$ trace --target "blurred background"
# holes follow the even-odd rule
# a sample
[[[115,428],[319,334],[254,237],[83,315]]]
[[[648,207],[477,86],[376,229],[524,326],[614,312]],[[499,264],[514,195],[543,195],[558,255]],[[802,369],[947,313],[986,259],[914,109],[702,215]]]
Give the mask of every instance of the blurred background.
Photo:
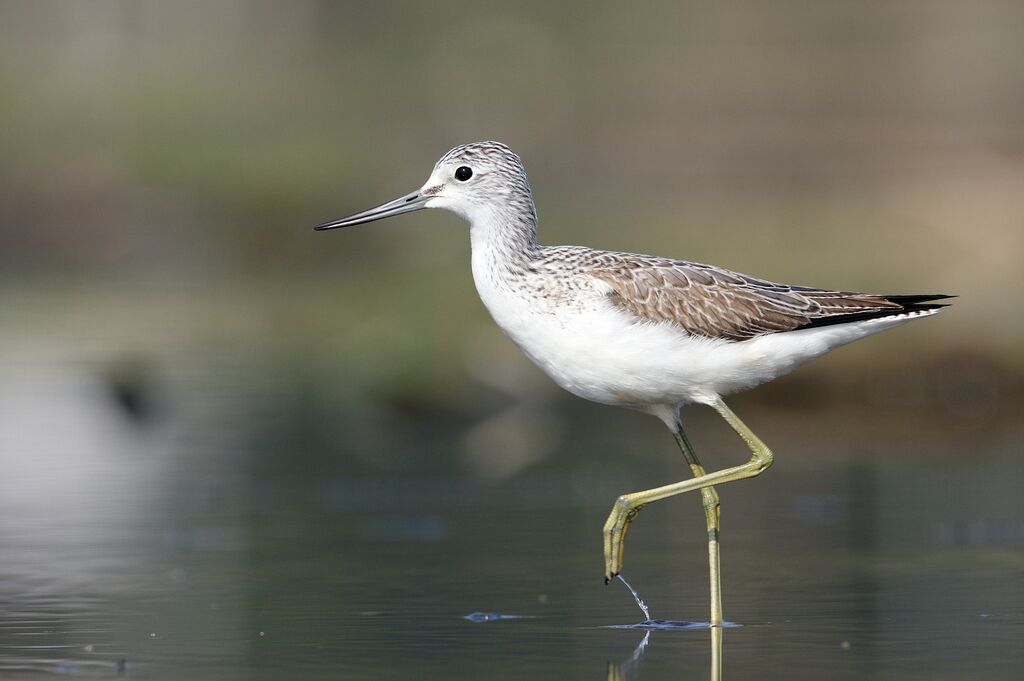
[[[601,591],[600,527],[615,495],[686,476],[669,435],[651,418],[582,402],[557,390],[493,325],[472,288],[467,225],[434,210],[349,230],[314,235],[312,225],[378,204],[419,187],[442,152],[462,142],[497,138],[521,154],[535,190],[542,240],[709,262],[782,282],[889,293],[959,294],[949,311],[837,352],[733,402],[737,411],[779,454],[769,475],[722,492],[727,616],[750,625],[725,638],[727,666],[754,665],[772,650],[790,678],[961,675],[950,650],[987,650],[994,662],[973,678],[1007,678],[1024,660],[1008,642],[1024,632],[1024,521],[1021,406],[1024,401],[1024,95],[1023,6],[1017,2],[510,3],[267,1],[0,1],[0,23],[0,672],[251,679],[262,674],[362,678],[487,674],[515,678],[604,678],[605,662],[628,658],[635,642],[577,628],[635,618],[625,593]],[[627,568],[653,608],[697,620],[706,612],[700,502],[678,500],[648,510],[632,534]],[[746,455],[724,425],[696,408],[683,415],[709,469],[731,465]],[[670,636],[646,676],[706,675],[706,643]],[[520,647],[495,654],[507,634],[459,621],[469,611],[499,609],[537,617],[515,631]],[[796,602],[807,620],[780,633],[768,624],[792,620]]]

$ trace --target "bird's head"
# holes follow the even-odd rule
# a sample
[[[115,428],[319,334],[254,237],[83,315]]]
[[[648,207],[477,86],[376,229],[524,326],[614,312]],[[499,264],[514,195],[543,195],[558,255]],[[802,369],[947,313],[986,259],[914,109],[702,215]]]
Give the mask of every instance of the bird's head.
[[[325,230],[365,223],[425,208],[441,208],[449,210],[472,222],[497,213],[525,214],[535,221],[535,215],[531,191],[522,162],[507,146],[499,142],[488,141],[461,145],[450,150],[437,161],[426,183],[416,191],[371,209],[319,225],[314,229]]]

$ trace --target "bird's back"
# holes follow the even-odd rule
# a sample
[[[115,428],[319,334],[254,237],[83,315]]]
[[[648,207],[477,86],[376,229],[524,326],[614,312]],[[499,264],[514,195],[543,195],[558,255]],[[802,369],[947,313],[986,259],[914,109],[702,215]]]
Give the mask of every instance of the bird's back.
[[[579,274],[596,278],[608,284],[610,302],[642,321],[674,323],[690,335],[734,341],[742,341],[769,334],[828,325],[852,323],[885,317],[936,310],[946,305],[932,302],[950,297],[945,295],[889,295],[833,290],[785,284],[764,280],[716,266],[652,256],[582,249]]]

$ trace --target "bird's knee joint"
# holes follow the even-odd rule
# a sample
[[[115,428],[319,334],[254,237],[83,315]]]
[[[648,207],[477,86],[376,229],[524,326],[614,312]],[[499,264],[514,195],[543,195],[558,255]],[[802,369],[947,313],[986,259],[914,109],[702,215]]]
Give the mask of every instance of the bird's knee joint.
[[[771,466],[774,460],[774,456],[772,452],[766,448],[755,453],[750,462],[753,467],[753,475],[759,475]]]
[[[615,502],[615,508],[619,515],[624,518],[627,523],[633,519],[637,514],[641,507],[633,502],[629,495],[620,495]]]

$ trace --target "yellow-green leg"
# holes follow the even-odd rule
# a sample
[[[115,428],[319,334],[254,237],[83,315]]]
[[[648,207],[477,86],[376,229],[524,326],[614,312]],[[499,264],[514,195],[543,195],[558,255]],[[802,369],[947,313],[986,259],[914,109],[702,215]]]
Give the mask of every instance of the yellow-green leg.
[[[713,487],[705,487],[700,489],[706,519],[709,567],[710,603],[710,622],[713,626],[721,624],[723,618],[721,600],[720,561],[719,543],[720,531],[720,506],[718,494]],[[685,433],[678,421],[673,433],[679,447],[691,469],[695,479],[707,475]]]
[[[695,464],[690,465],[697,477],[692,479],[648,490],[623,495],[618,498],[604,527],[604,548],[606,567],[606,580],[612,579],[621,571],[624,549],[624,540],[630,523],[642,507],[650,503],[691,491],[759,475],[771,465],[773,456],[770,450],[725,404],[722,400],[718,399],[712,405],[745,442],[752,452],[750,460],[742,465],[706,474],[694,457]],[[714,543],[710,541],[712,518],[717,536],[718,517],[717,494],[704,497],[714,502],[714,514],[708,510],[712,504],[706,503],[705,508],[709,526],[709,556],[712,566],[712,594],[716,589],[715,585],[718,581],[718,545],[716,535]],[[714,600],[712,606],[712,624],[721,624],[720,597],[718,603],[717,622]]]

